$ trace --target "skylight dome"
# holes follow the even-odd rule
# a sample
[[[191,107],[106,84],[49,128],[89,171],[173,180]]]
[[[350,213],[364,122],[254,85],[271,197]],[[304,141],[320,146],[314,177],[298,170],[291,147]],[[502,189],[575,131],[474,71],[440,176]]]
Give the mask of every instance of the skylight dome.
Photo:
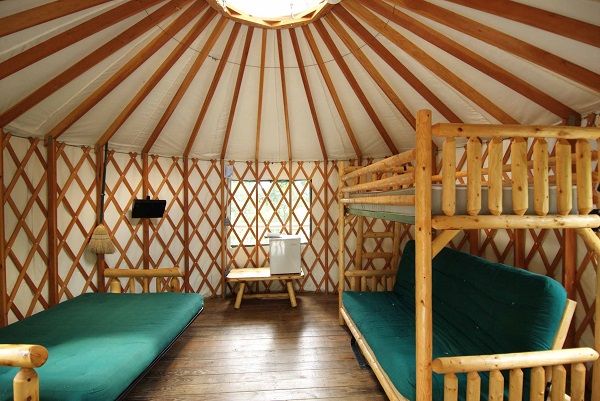
[[[273,27],[294,26],[303,23],[309,22],[319,17],[320,13],[328,3],[334,4],[340,1],[314,0],[217,0],[216,2],[224,12],[232,18],[255,25],[266,27]]]

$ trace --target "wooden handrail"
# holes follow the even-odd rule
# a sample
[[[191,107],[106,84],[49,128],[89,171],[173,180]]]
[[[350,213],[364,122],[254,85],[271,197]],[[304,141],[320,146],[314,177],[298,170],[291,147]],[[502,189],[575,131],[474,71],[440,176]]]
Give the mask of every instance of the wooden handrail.
[[[592,362],[599,358],[599,354],[594,349],[586,347],[560,350],[539,351],[516,353],[481,355],[467,356],[445,357],[435,359],[432,363],[433,372],[441,374],[454,373],[463,373],[521,368],[531,368],[541,366],[550,366],[586,362]]]
[[[44,365],[48,358],[48,352],[45,347],[38,345],[10,344],[0,344],[0,366],[7,366],[29,368],[36,368]]]
[[[439,123],[432,126],[432,136],[462,137],[491,137],[512,138],[516,137],[535,138],[580,139],[596,140],[600,138],[600,128],[563,126],[528,126],[503,124],[505,125],[481,124]]]
[[[105,277],[113,278],[122,277],[134,277],[136,278],[147,277],[151,278],[156,277],[183,277],[181,270],[177,267],[172,267],[170,268],[146,269],[110,269],[112,268],[105,269],[104,273]]]
[[[374,163],[365,167],[354,170],[347,174],[342,175],[340,178],[345,181],[370,173],[382,171],[386,170],[387,167],[401,165],[409,162],[415,160],[416,154],[415,148],[410,150],[402,153],[382,160]]]
[[[498,216],[484,215],[471,216],[460,215],[456,216],[434,216],[432,219],[432,228],[443,230],[452,229],[510,229],[521,228],[525,229],[534,228],[546,229],[559,228],[593,228],[600,227],[600,216],[594,215],[573,215],[563,216],[557,215],[535,216],[525,215],[527,216],[505,215]]]
[[[358,203],[381,204],[389,205],[406,206],[415,206],[415,195],[393,195],[391,196],[371,196],[351,198],[343,198],[339,200],[343,204],[354,204]]]
[[[342,193],[350,193],[364,191],[376,190],[380,190],[387,189],[391,187],[406,185],[410,185],[414,184],[415,180],[415,172],[407,172],[409,173],[384,178],[374,181],[367,182],[341,188]]]
[[[378,277],[385,276],[396,276],[398,269],[391,269],[389,270],[354,270],[346,271],[345,274],[346,277],[370,277],[374,276]]]

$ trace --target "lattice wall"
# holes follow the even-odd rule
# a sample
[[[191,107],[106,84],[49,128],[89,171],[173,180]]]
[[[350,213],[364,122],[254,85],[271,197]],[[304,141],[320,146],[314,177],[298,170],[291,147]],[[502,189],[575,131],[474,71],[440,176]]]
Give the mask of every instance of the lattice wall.
[[[244,208],[231,202],[235,192],[247,189],[228,187],[221,162],[150,156],[145,160],[141,155],[109,152],[105,204],[105,224],[112,233],[118,252],[105,258],[107,267],[134,269],[178,266],[186,272],[185,290],[217,297],[232,290],[223,283],[223,273],[227,268],[257,266],[267,263],[268,249],[264,246],[222,248],[222,244],[236,234],[230,229],[223,231],[223,217],[229,206]],[[61,302],[80,293],[99,290],[96,256],[84,249],[96,223],[97,194],[96,185],[97,158],[94,149],[56,144],[52,152],[40,141],[19,138],[6,134],[3,142],[4,218],[7,288],[7,321],[14,321],[49,307],[51,303],[51,255],[55,252],[57,271],[54,283],[56,300]],[[297,290],[331,294],[337,291],[337,162],[302,162],[284,163],[226,162],[233,167],[233,180],[308,180],[312,196],[309,207],[312,233],[302,252],[303,267],[308,274]],[[597,268],[596,258],[578,239],[574,296],[578,302],[573,337],[576,344],[591,345],[595,302],[593,285]],[[522,257],[524,267],[563,280],[565,232],[558,230],[528,230],[522,232],[524,253]],[[452,241],[451,246],[467,251],[471,250],[489,259],[515,264],[515,231],[483,230],[477,234],[462,233]],[[149,220],[146,229],[140,220],[130,218],[133,199],[144,197],[144,166],[147,162],[147,195],[167,200],[166,218]],[[356,221],[352,221],[346,232],[346,260],[350,268],[356,250]],[[49,242],[48,206],[50,182],[55,190],[53,200],[56,205],[56,236]],[[369,252],[390,251],[391,241],[371,239],[364,244]],[[247,222],[252,240],[260,244],[266,229],[257,227],[257,216]],[[389,230],[392,224],[365,218],[365,229]],[[366,262],[365,269],[391,268],[388,261]],[[402,225],[402,245],[412,237],[412,226]],[[55,160],[56,180],[48,180],[49,157]],[[277,221],[284,225],[302,226],[302,218],[292,215],[293,221]],[[289,207],[303,200],[284,196]],[[267,201],[255,206],[278,209]],[[249,194],[251,199],[263,189],[256,188]],[[277,284],[266,290],[279,290]],[[300,193],[307,188],[295,188]],[[271,222],[263,221],[267,229]]]

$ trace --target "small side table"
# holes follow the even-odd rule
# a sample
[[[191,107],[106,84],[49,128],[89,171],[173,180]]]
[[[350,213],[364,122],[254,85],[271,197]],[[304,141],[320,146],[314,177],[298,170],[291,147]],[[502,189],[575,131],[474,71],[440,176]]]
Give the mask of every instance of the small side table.
[[[304,272],[287,274],[281,274],[271,275],[269,266],[261,268],[234,268],[226,275],[226,280],[233,283],[238,282],[240,283],[234,306],[235,309],[239,309],[243,298],[284,298],[289,297],[292,308],[297,306],[296,298],[292,280],[301,279],[304,277]],[[282,280],[286,282],[287,292],[279,293],[257,294],[244,294],[245,287],[247,282],[258,281],[272,281],[275,280]]]

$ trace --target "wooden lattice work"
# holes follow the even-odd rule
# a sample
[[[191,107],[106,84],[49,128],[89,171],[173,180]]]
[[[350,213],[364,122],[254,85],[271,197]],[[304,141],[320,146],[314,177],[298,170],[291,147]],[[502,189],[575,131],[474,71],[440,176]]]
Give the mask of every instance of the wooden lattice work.
[[[7,300],[8,322],[18,320],[49,307],[48,286],[48,254],[47,233],[48,229],[47,218],[47,203],[45,190],[47,177],[47,166],[44,149],[39,139],[31,139],[27,140],[13,137],[9,133],[3,138],[4,144],[4,219],[7,284]]]

